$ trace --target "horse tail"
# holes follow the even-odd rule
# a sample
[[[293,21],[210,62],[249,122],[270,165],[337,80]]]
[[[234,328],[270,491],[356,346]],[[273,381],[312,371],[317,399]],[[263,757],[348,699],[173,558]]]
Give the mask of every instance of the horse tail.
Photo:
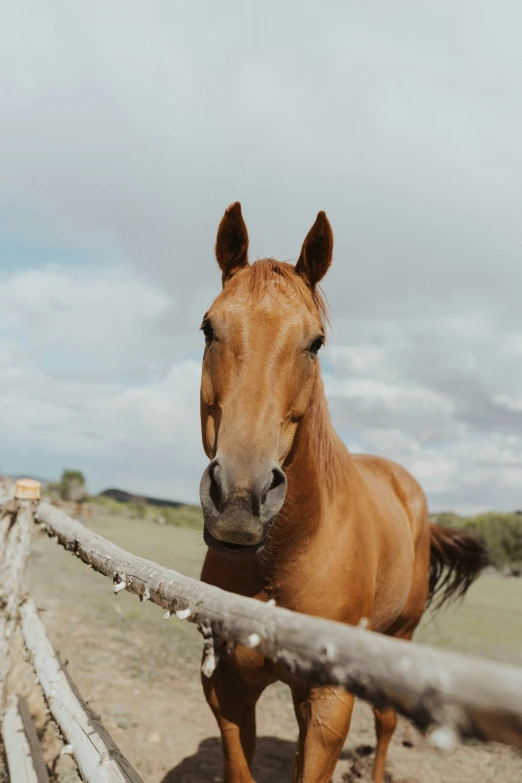
[[[490,562],[489,553],[483,540],[477,535],[467,530],[447,528],[436,524],[430,524],[430,559],[428,604],[433,604],[437,609],[443,604],[463,597],[471,585]]]

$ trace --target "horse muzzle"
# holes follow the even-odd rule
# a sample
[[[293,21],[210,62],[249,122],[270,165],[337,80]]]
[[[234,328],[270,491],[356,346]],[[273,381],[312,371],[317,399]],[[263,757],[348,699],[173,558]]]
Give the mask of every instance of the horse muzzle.
[[[249,480],[245,470],[234,469],[234,464],[221,456],[211,461],[204,472],[200,484],[200,496],[205,525],[204,537],[206,544],[219,552],[233,556],[250,556],[257,553],[264,545],[269,527],[274,521],[284,502],[287,482],[284,472],[275,464],[263,465],[264,469],[253,472],[253,478]]]

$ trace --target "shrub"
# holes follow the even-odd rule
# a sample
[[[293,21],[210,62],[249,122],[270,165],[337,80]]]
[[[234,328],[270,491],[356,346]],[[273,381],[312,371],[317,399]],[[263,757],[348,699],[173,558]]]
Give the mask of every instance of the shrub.
[[[488,512],[471,517],[460,517],[455,514],[443,513],[435,516],[435,521],[439,524],[450,527],[470,527],[481,536],[485,542],[489,551],[493,565],[500,568],[510,565],[522,564],[522,515],[514,513]]]
[[[70,501],[78,503],[86,501],[88,498],[86,483],[83,473],[77,470],[64,470],[60,481],[57,486],[61,499],[65,501]]]
[[[473,528],[486,542],[494,565],[501,567],[509,564],[522,563],[522,517],[514,514],[503,514],[496,512],[489,512],[466,520],[466,526]]]
[[[203,523],[201,510],[199,506],[189,505],[186,505],[175,508],[167,507],[157,507],[154,509],[155,517],[161,516],[164,517],[166,524],[177,526],[187,526],[198,529],[202,527]]]

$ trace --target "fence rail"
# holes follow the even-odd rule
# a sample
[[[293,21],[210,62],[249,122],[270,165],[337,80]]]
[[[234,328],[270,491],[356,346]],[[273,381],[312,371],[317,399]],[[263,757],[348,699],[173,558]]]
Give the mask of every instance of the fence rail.
[[[11,702],[5,713],[2,725],[2,732],[12,783],[49,783],[49,777],[41,751],[38,739],[27,704],[23,698],[19,697]]]
[[[125,551],[47,503],[21,499],[9,508],[10,520],[0,528],[0,564],[5,561],[6,551],[17,552],[15,560],[24,567],[28,545],[28,519],[37,521],[56,541],[98,572],[111,579],[114,592],[127,591],[164,608],[167,620],[171,616],[197,624],[204,638],[203,673],[210,676],[229,643],[256,649],[287,671],[314,684],[328,683],[342,686],[377,706],[392,705],[424,732],[429,731],[433,745],[451,750],[462,736],[496,741],[522,748],[522,669],[390,638],[363,629],[304,615],[223,591]],[[48,641],[32,602],[26,602],[21,609],[23,636],[52,713],[59,722],[85,780],[136,783],[141,780],[100,724],[87,712],[78,695],[72,691]],[[14,627],[20,602],[20,565],[14,583],[18,592],[6,602],[5,586],[0,575],[0,630]],[[0,638],[0,646],[8,647],[9,638]],[[7,726],[12,728],[15,716],[12,711]]]
[[[52,714],[59,725],[66,740],[74,751],[74,755],[80,771],[85,780],[95,780],[101,783],[142,783],[141,779],[121,753],[108,734],[98,722],[72,688],[66,672],[60,663],[46,634],[33,602],[29,599],[21,607],[22,630],[25,643],[30,654],[35,671]]]
[[[121,752],[99,720],[84,702],[55,653],[31,600],[25,600],[22,589],[22,578],[29,551],[40,487],[38,483],[29,480],[17,482],[15,498],[0,506],[0,649],[5,657],[0,659],[0,713],[3,717],[1,731],[11,783],[50,783],[36,732],[25,700],[15,693],[6,699],[4,694],[10,663],[10,654],[15,631],[19,627],[49,708],[67,744],[61,750],[73,756],[83,779],[89,783],[142,783],[141,778]]]
[[[365,630],[294,612],[230,593],[185,576],[125,551],[48,504],[40,503],[35,517],[59,543],[97,571],[112,579],[115,591],[124,589],[161,606],[170,613],[200,625],[206,644],[205,673],[210,674],[220,653],[219,640],[255,648],[290,672],[311,682],[341,685],[375,705],[391,704],[423,731],[434,730],[434,744],[452,744],[458,735],[495,740],[522,748],[522,669],[393,639]]]

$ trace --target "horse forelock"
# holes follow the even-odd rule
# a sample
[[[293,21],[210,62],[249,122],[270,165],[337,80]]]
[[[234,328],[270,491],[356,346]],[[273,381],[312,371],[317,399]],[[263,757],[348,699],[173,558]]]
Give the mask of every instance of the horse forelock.
[[[238,278],[246,280],[249,287],[249,297],[253,303],[259,302],[276,287],[278,290],[293,294],[300,299],[309,310],[315,310],[324,329],[329,322],[328,305],[325,296],[317,285],[312,291],[296,271],[294,265],[287,262],[281,262],[271,258],[266,258],[258,260],[242,270]]]

